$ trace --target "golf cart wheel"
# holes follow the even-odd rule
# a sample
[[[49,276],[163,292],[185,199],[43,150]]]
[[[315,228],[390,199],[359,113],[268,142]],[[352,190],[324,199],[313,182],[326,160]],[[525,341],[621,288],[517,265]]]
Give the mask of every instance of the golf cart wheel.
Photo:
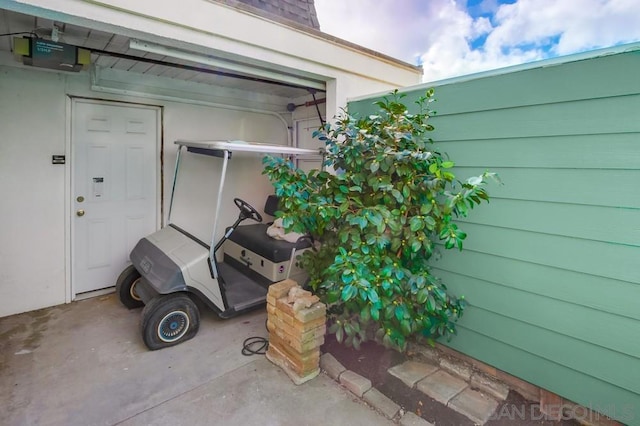
[[[116,292],[122,304],[129,309],[133,309],[141,307],[145,304],[136,292],[136,287],[140,280],[141,276],[132,264],[121,273],[117,280],[116,287]]]
[[[195,336],[199,328],[200,317],[198,309],[194,302],[186,294],[171,294],[153,298],[145,307],[142,313],[141,331],[145,345],[151,350],[155,350],[176,345],[190,339]]]

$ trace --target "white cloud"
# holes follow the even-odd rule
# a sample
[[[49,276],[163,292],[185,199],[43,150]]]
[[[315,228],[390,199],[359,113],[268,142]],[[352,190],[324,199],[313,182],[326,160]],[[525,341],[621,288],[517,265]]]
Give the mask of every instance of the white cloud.
[[[496,26],[487,41],[487,48],[498,48],[502,46],[516,46],[520,44],[529,44],[542,45],[555,36],[558,40],[551,48],[552,53],[562,55],[578,51],[636,40],[640,39],[640,3],[636,0],[576,0],[572,1],[552,0],[520,0],[513,4],[500,6],[495,16]]]
[[[640,2],[636,0],[519,0],[512,4],[501,4],[496,0],[486,0],[474,7],[472,18],[464,0],[315,0],[322,30],[331,34],[411,63],[422,62],[425,70],[425,80],[429,81],[522,63],[550,57],[640,40]],[[472,41],[486,37],[484,44],[478,47]],[[490,13],[491,19],[480,15]]]
[[[438,13],[437,5],[441,0],[425,2],[417,0],[315,0],[321,30],[355,43],[403,60],[414,63],[424,51],[424,46],[430,44],[434,38],[433,32],[428,30],[429,24],[432,16]]]

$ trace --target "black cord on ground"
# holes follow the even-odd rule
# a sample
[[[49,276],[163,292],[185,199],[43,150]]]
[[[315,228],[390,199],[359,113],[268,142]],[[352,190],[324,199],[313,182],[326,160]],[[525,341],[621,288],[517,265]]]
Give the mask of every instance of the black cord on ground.
[[[255,336],[247,338],[243,343],[242,355],[246,356],[257,355],[265,355],[268,348],[269,343],[268,339],[261,337]]]
[[[246,338],[243,343],[243,347],[241,352],[243,356],[259,355],[265,355],[268,348],[269,343],[268,339],[263,337],[257,336]],[[265,327],[268,332],[267,320],[265,320]]]

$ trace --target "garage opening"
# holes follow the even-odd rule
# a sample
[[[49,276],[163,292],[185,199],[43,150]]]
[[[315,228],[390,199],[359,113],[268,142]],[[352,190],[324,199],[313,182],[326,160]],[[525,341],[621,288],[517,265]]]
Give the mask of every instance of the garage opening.
[[[114,272],[94,283],[79,279],[74,272],[79,261],[103,267],[106,250],[120,252],[121,263],[128,262],[128,254],[140,235],[131,232],[114,247],[106,247],[87,237],[86,247],[95,247],[94,251],[82,249],[74,256],[80,244],[71,234],[78,234],[77,222],[92,217],[87,207],[89,198],[107,197],[111,179],[102,172],[93,171],[85,176],[88,183],[84,192],[79,191],[82,167],[75,167],[90,158],[98,166],[109,163],[108,156],[101,156],[102,138],[117,120],[103,111],[129,108],[130,112],[160,110],[157,131],[159,142],[155,156],[143,156],[132,147],[121,171],[137,177],[122,191],[124,197],[156,191],[157,227],[164,226],[168,204],[167,197],[176,150],[173,142],[178,139],[244,140],[310,148],[315,144],[310,135],[325,119],[326,86],[322,78],[250,59],[180,45],[140,34],[110,32],[81,25],[0,9],[0,66],[3,72],[3,104],[5,136],[16,149],[5,146],[14,155],[12,163],[16,175],[29,175],[19,185],[33,196],[25,199],[17,192],[8,196],[8,203],[19,203],[33,212],[33,232],[51,236],[39,246],[45,260],[34,270],[27,259],[12,259],[15,269],[33,270],[33,282],[67,282],[64,299],[60,300],[60,287],[51,286],[42,291],[33,291],[33,307],[71,301],[85,293],[93,295],[95,290],[111,291],[117,276],[125,265],[111,265]],[[248,156],[237,160],[240,164],[229,177],[231,184],[222,214],[235,217],[231,198],[238,195],[255,206],[264,206],[265,195],[272,191],[266,177],[261,175],[261,158]],[[186,215],[192,234],[209,239],[211,221],[206,210],[184,209],[175,213]],[[146,120],[123,120],[124,136],[145,133]],[[190,179],[209,179],[208,165],[194,160],[192,177],[187,176],[184,183],[188,186]],[[109,217],[91,224],[104,238],[110,234]],[[135,165],[151,161],[157,163],[143,169],[155,172],[151,179],[146,179]],[[88,106],[92,107],[82,124],[75,123],[75,111]],[[84,132],[91,136],[83,150],[76,150],[76,140]],[[43,158],[56,156],[59,165],[43,167]],[[319,167],[317,159],[300,159],[305,168]],[[188,206],[191,199],[202,198],[202,194],[188,192],[183,205]],[[15,235],[16,244],[28,244],[22,236]],[[30,150],[17,150],[18,146],[31,146]],[[21,111],[28,111],[29,121]]]

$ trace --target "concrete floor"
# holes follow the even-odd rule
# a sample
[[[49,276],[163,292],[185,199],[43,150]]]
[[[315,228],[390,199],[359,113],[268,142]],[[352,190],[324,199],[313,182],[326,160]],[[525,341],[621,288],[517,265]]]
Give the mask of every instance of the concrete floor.
[[[296,387],[285,374],[262,356],[245,357],[240,353],[243,340],[250,336],[266,336],[264,311],[258,311],[230,320],[222,320],[210,311],[203,312],[200,330],[195,338],[180,345],[154,352],[148,351],[142,342],[139,330],[140,309],[131,311],[121,306],[114,294],[0,319],[0,425],[216,425],[325,425],[329,424],[370,425],[388,425],[392,423],[368,407],[325,375]]]

